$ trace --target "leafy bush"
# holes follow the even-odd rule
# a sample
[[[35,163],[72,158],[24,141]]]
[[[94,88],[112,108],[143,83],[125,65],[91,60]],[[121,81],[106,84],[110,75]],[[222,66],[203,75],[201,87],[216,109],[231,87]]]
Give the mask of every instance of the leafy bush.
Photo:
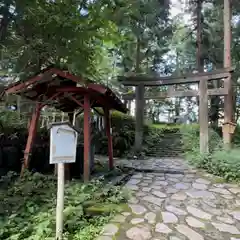
[[[13,183],[11,174],[3,179],[1,179],[0,200],[0,239],[13,240],[31,240],[54,239],[55,225],[56,186],[56,179],[51,176],[46,176],[36,173],[34,174],[26,173],[22,179],[17,179]],[[93,181],[88,184],[83,184],[79,182],[71,182],[66,184],[65,189],[64,229],[65,239],[82,240],[90,240],[95,239],[102,227],[109,219],[114,211],[117,211],[120,203],[124,203],[129,195],[120,187],[115,187],[110,185],[106,185],[101,181]],[[91,201],[91,204],[101,204],[107,207],[108,205],[115,206],[104,215],[98,215],[92,216],[86,213],[84,204]]]
[[[232,140],[234,145],[236,146],[240,146],[240,126],[238,125],[237,124],[235,131],[233,135],[233,139]]]
[[[128,155],[133,155],[133,148],[135,136],[135,125],[136,125],[134,117],[115,111],[113,111],[111,115],[112,131],[113,151],[114,157],[120,157]],[[156,124],[154,125],[145,125],[144,128],[143,145],[144,145],[142,154],[146,156],[149,152],[152,153],[152,148],[160,143],[163,138],[165,134],[179,132],[179,125],[173,124]],[[27,135],[27,120],[25,116],[19,116],[18,112],[12,111],[3,111],[0,116],[0,125],[4,128],[3,132],[5,133],[7,137],[12,134],[18,133],[19,137],[24,140],[20,142],[24,145]],[[100,130],[92,128],[92,142],[95,146],[96,153],[106,155],[108,152],[108,142],[105,130],[98,131]],[[42,128],[38,130],[38,136],[36,140],[38,142],[43,136],[46,143],[50,134],[47,129]],[[81,115],[78,119],[80,122],[80,126],[83,126],[83,116]],[[80,142],[83,142],[83,132],[80,136]]]
[[[5,130],[3,129],[8,129],[14,127],[14,129],[19,129],[26,128],[27,121],[26,116],[22,115],[19,115],[19,113],[15,111],[5,110],[1,111],[0,112],[0,132],[2,132]]]
[[[208,166],[209,172],[222,177],[227,180],[231,180],[229,181],[240,179],[240,163],[239,158],[240,154],[240,150],[238,149],[224,150],[223,149],[214,152],[211,157],[211,161],[209,163],[209,168]]]
[[[154,127],[156,130],[156,128],[163,131],[163,132],[168,133],[174,133],[179,132],[180,128],[181,130],[182,125],[178,124],[174,124],[172,123],[166,124],[167,123],[163,124],[152,124],[151,127]]]
[[[235,148],[233,149],[227,150],[223,148],[223,144],[221,139],[219,135],[214,131],[210,128],[209,141],[209,153],[204,154],[200,154],[199,149],[199,125],[189,125],[185,126],[181,129],[183,142],[184,150],[187,160],[196,167],[205,169],[208,172],[221,177],[228,181],[239,180],[240,178],[240,164],[239,160],[240,150]],[[238,134],[235,133],[235,143],[239,139]]]
[[[135,119],[131,116],[117,112],[112,112],[111,117],[112,126],[113,134],[113,146],[114,156],[119,157],[129,155],[133,156],[133,148],[135,136]],[[155,126],[151,126],[145,125],[144,128],[143,144],[144,146],[143,150],[143,154],[147,154],[151,147],[156,145],[160,140],[163,136],[165,132],[175,132],[177,128],[166,128],[168,127],[156,128]],[[97,146],[98,153],[103,154],[107,154],[107,138],[105,132],[94,132],[94,141]]]
[[[200,141],[199,133],[200,135],[199,129],[199,125],[195,124],[190,124],[192,125],[184,125],[180,128],[181,136],[182,134],[182,139],[183,149],[185,153],[194,151],[198,151],[199,153],[200,143],[199,145]],[[209,131],[209,151],[211,152],[222,147],[222,142],[221,138],[217,132],[210,128]]]
[[[145,126],[144,132],[143,147],[144,145],[143,151],[144,155],[148,155],[149,153],[153,154],[152,149],[156,148],[156,146],[158,146],[161,141],[161,140],[164,136],[164,128],[155,128],[157,127],[150,125],[152,126]]]
[[[130,150],[134,142],[135,130],[135,122],[133,118],[131,116],[117,112],[113,112],[111,115],[112,134],[113,148],[113,154],[118,157],[123,156],[126,152]],[[93,137],[92,141],[96,146],[96,152],[100,154],[106,155],[108,151],[108,142],[106,134],[105,130],[101,131],[97,130],[99,129],[95,129],[93,133]]]

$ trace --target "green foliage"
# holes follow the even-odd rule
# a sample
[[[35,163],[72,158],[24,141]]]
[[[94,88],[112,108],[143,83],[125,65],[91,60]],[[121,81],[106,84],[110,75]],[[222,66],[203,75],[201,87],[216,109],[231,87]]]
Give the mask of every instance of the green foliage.
[[[118,44],[118,48],[114,50],[120,58],[118,62],[122,72],[136,71],[137,60],[139,63],[141,72],[149,73],[157,69],[157,65],[163,61],[163,56],[168,50],[168,39],[164,36],[171,36],[171,23],[169,19],[170,1],[164,1],[151,0],[149,1],[133,0],[124,4],[124,1],[116,2],[118,11],[113,16],[113,20],[119,28],[119,30],[122,36],[122,41]],[[138,53],[137,49],[141,50]]]
[[[136,55],[136,37],[141,36],[141,61],[145,61],[142,67],[147,66],[151,67],[159,63],[162,55],[168,51],[166,35],[171,34],[171,26],[168,18],[169,14],[169,1],[160,2],[156,0],[152,0],[149,2],[144,2],[140,0],[134,0],[129,2],[121,1],[85,1],[71,0],[57,1],[33,0],[26,3],[14,0],[4,0],[0,7],[0,11],[3,18],[0,25],[1,30],[0,35],[1,69],[3,71],[11,69],[11,74],[21,76],[22,80],[31,73],[37,72],[43,67],[50,64],[54,64],[68,68],[69,70],[82,76],[88,77],[95,80],[108,82],[110,78],[117,75],[120,64],[125,70],[130,68],[134,65],[135,59],[131,57]],[[114,68],[113,72],[110,71]]]
[[[156,128],[162,130],[164,132],[170,132],[174,133],[179,131],[182,126],[179,124],[152,124],[150,127]]]
[[[233,139],[232,140],[234,145],[236,146],[240,146],[240,126],[238,125],[237,124],[235,131],[233,135]]]
[[[240,167],[239,158],[240,150],[238,149],[232,149],[228,151],[223,149],[214,152],[211,157],[210,164],[208,171],[216,175],[224,177],[224,179],[231,181],[234,180],[239,180],[240,178]]]
[[[185,125],[181,130],[184,150],[187,160],[196,167],[205,169],[208,172],[213,174],[217,176],[223,177],[226,181],[240,180],[240,169],[239,156],[240,152],[239,149],[234,148],[230,150],[227,150],[223,148],[222,140],[218,134],[210,128],[209,141],[209,154],[200,154],[199,149],[199,125]],[[239,140],[238,134],[235,133],[235,141]]]
[[[111,115],[112,135],[113,147],[114,155],[117,156],[123,156],[125,153],[127,151],[133,146],[135,133],[135,121],[131,116],[117,112],[113,112]],[[108,145],[107,138],[105,131],[99,131],[96,129],[93,134],[93,142],[96,146],[96,151],[101,154],[107,154]]]
[[[17,74],[24,78],[31,73],[38,72],[42,67],[54,64],[68,68],[72,72],[95,79],[97,74],[98,81],[100,77],[105,77],[106,70],[102,73],[103,69],[100,69],[102,65],[101,61],[104,50],[109,48],[109,43],[116,44],[121,37],[118,32],[115,24],[110,18],[109,13],[113,8],[113,2],[93,1],[47,1],[43,0],[37,1],[36,0],[30,1],[26,4],[19,1],[9,0],[4,0],[0,7],[0,11],[6,13],[2,22],[3,23],[7,20],[6,24],[0,24],[5,34],[0,34],[1,68],[9,70],[10,68],[13,74]],[[109,70],[111,66],[111,60],[107,59],[108,63],[103,65]]]
[[[0,239],[17,240],[25,239],[30,240],[54,239],[55,225],[56,181],[55,177],[51,176],[44,176],[38,173],[32,174],[26,172],[23,179],[18,179],[13,182],[11,174],[3,179],[1,179],[0,202]],[[114,212],[118,210],[117,206],[121,203],[125,202],[128,195],[121,187],[116,187],[109,185],[104,185],[103,181],[91,181],[88,185],[75,181],[67,183],[65,187],[64,229],[65,239],[82,240],[91,240],[95,239],[102,227],[109,219]],[[84,203],[89,200],[94,204],[101,204],[105,206],[117,204],[104,216],[98,215],[93,217],[86,214]]]
[[[131,116],[117,112],[113,112],[111,116],[112,127],[113,131],[112,135],[113,137],[113,147],[114,155],[117,157],[127,156],[131,157],[133,154],[133,148],[135,136],[135,119]],[[179,132],[179,126],[158,125],[158,128],[154,125],[144,125],[143,147],[144,145],[142,154],[146,155],[152,151],[152,148],[156,146],[161,140],[164,136],[164,134]],[[103,154],[107,154],[107,138],[105,132],[101,132],[95,133],[94,140],[95,145],[96,143],[96,149],[99,149],[99,153]]]
[[[14,111],[4,110],[6,111],[0,111],[0,131],[3,131],[3,129],[14,127],[17,128],[25,128],[26,126],[27,120],[25,116],[19,114],[18,112]]]
[[[199,125],[197,124],[193,124],[189,125],[183,125],[180,129],[180,130],[182,137],[183,149],[185,153],[192,152],[193,150],[197,152],[198,151],[199,153]],[[209,128],[209,151],[212,152],[216,150],[217,149],[221,148],[222,144],[222,142],[221,138],[218,134],[218,133],[213,130],[214,129]]]

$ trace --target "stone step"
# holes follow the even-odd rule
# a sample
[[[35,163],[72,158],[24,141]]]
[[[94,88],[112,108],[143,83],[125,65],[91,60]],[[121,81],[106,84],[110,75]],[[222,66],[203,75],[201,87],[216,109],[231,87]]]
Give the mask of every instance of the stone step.
[[[181,138],[181,133],[179,132],[175,132],[177,133],[165,133],[163,137],[164,138],[159,139],[159,141],[155,143],[155,145],[151,147],[149,147],[149,150],[147,154],[148,156],[167,157],[178,157],[182,155],[183,153],[182,143]]]

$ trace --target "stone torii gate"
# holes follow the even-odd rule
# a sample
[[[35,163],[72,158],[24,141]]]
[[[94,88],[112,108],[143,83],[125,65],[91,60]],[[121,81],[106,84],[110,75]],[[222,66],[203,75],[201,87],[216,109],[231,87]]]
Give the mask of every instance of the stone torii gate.
[[[136,153],[140,153],[142,149],[143,132],[144,110],[144,106],[145,100],[150,99],[159,99],[171,97],[180,97],[195,96],[199,96],[199,102],[200,114],[199,118],[200,128],[200,152],[208,152],[208,96],[226,96],[230,93],[227,87],[220,88],[208,89],[207,81],[218,80],[224,80],[224,82],[231,79],[231,75],[232,69],[228,68],[207,72],[187,75],[179,77],[152,77],[144,75],[134,75],[126,77],[118,77],[119,82],[126,86],[136,86],[136,92],[132,94],[127,94],[123,96],[124,100],[136,100],[136,120],[135,143],[135,149]],[[188,84],[199,83],[202,82],[202,87],[198,90],[200,91],[192,90],[174,91],[171,87],[168,91],[160,92],[156,95],[144,95],[145,87],[177,85],[182,84]],[[223,135],[225,136],[230,133],[228,128],[223,128],[228,132]],[[231,138],[228,138],[224,140],[226,142]]]

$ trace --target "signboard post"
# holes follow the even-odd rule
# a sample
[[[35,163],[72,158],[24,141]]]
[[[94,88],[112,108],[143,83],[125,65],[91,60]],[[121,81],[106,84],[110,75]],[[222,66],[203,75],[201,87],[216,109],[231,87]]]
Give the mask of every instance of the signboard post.
[[[50,140],[50,164],[57,164],[58,183],[57,186],[57,196],[56,219],[56,240],[63,240],[63,221],[64,199],[64,163],[74,163],[76,158],[76,149],[78,133],[69,123],[61,123],[53,123],[51,127]]]

